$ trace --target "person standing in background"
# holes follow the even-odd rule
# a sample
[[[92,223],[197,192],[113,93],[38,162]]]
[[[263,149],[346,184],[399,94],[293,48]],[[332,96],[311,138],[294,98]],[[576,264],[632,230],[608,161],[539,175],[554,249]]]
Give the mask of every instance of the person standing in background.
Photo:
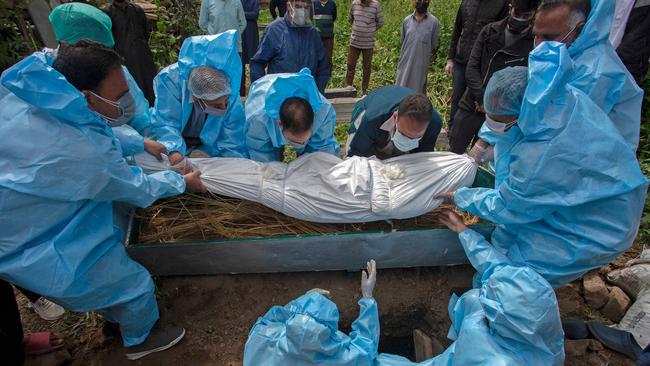
[[[246,20],[246,27],[242,37],[242,80],[240,88],[240,96],[246,96],[246,78],[245,65],[249,63],[251,57],[256,53],[259,43],[259,34],[257,20],[259,16],[259,4],[258,0],[241,0]]]
[[[426,95],[427,78],[427,74],[430,63],[431,56],[438,44],[440,25],[438,19],[427,11],[429,4],[429,0],[414,0],[415,12],[407,16],[403,21],[400,35],[401,39],[401,44],[400,57],[397,69],[396,85],[407,87],[419,93]]]
[[[448,131],[452,130],[454,116],[457,110],[459,102],[466,88],[465,73],[465,68],[476,39],[479,33],[486,24],[503,19],[508,15],[509,6],[510,0],[462,0],[460,7],[458,10],[452,35],[445,71],[447,75],[452,76],[452,92],[450,114],[448,117]]]
[[[135,80],[149,102],[149,106],[153,106],[155,98],[153,90],[153,80],[157,73],[157,69],[154,63],[152,53],[148,44],[149,35],[149,31],[145,14],[141,7],[125,0],[114,0],[110,6],[105,10],[112,22],[112,32],[115,42],[114,49],[123,57],[125,65]]]
[[[642,86],[644,80],[648,72],[650,53],[650,0],[616,0],[616,9],[612,23],[612,27],[609,39],[620,58],[639,86]]]
[[[286,6],[287,0],[271,0],[269,4],[269,10],[271,15],[274,20],[279,16],[280,17],[284,17],[284,16],[286,12]],[[277,8],[277,12],[276,14],[276,10]]]
[[[244,9],[240,0],[201,0],[201,4],[199,20],[199,25],[202,31],[209,35],[219,34],[232,29],[238,31],[238,52],[242,55],[242,34],[246,27],[247,21],[244,13]]]
[[[313,3],[315,25],[320,35],[324,47],[328,55],[330,66],[331,68],[333,65],[332,60],[333,56],[334,36],[334,23],[337,17],[337,8],[335,0],[314,0]]]
[[[372,60],[377,30],[383,26],[383,17],[379,1],[375,0],[353,0],[348,19],[352,25],[352,29],[350,41],[346,79],[346,88],[351,89],[353,85],[356,65],[360,54],[363,53],[363,65],[362,94],[366,96],[370,78]]]

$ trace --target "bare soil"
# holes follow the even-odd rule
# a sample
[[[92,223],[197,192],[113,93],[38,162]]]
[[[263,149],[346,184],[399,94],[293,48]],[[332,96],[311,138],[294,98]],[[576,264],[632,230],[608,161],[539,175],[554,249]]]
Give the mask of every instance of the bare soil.
[[[170,277],[156,279],[162,321],[176,324],[187,328],[187,334],[180,344],[170,350],[133,362],[125,360],[119,339],[103,337],[101,329],[103,322],[100,317],[92,313],[82,314],[68,313],[61,319],[52,323],[42,320],[26,307],[26,299],[18,294],[25,331],[53,330],[64,336],[71,359],[67,364],[80,365],[241,365],[244,345],[253,323],[272,306],[284,304],[315,287],[331,290],[331,298],[338,306],[341,315],[339,325],[344,332],[349,332],[351,322],[358,316],[360,273],[340,272],[326,272]],[[447,306],[452,288],[470,287],[474,270],[469,266],[452,267],[379,270],[375,296],[378,302],[381,324],[380,351],[413,357],[412,331],[417,328],[434,337],[446,347],[451,343],[446,337],[450,322],[447,311]],[[566,317],[602,319],[602,315],[587,306],[581,294],[581,281],[577,281],[557,291],[561,312]],[[606,350],[590,352],[580,357],[567,357],[566,365],[635,365],[632,361],[617,353]],[[617,267],[639,254],[639,244],[610,266]],[[50,357],[35,357],[28,360],[27,365],[53,365]]]

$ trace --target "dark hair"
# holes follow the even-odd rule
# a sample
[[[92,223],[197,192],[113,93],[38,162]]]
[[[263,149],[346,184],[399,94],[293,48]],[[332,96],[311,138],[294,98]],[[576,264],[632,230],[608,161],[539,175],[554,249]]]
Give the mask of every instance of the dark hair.
[[[314,113],[312,108],[308,101],[299,97],[289,97],[282,103],[279,114],[282,127],[293,133],[301,133],[309,130],[313,126]]]
[[[52,67],[63,75],[69,83],[79,90],[95,90],[111,71],[115,68],[121,67],[121,58],[113,49],[96,42],[87,40],[81,40],[73,44],[61,43],[57,56]]]
[[[586,20],[591,10],[590,0],[542,0],[538,8],[538,11],[551,10],[556,8],[560,6],[568,6],[572,13],[578,13],[582,15],[584,20]]]
[[[537,9],[540,3],[540,0],[512,0],[511,3],[513,8],[517,10],[519,12],[529,12]]]
[[[422,124],[429,123],[432,117],[433,107],[429,99],[425,95],[419,94],[413,94],[404,98],[399,105],[398,114],[401,117],[407,117]]]

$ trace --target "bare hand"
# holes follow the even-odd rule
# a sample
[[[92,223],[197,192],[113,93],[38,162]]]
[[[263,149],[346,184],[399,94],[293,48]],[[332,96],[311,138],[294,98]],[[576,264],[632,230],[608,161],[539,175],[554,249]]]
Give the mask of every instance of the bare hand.
[[[199,193],[206,192],[207,188],[203,184],[200,178],[201,173],[199,170],[184,175],[184,179],[186,183],[186,191]]]
[[[162,161],[163,159],[162,155],[167,153],[167,149],[163,145],[156,141],[152,140],[148,138],[144,138],[144,147],[145,151],[154,156],[158,161]]]
[[[449,61],[448,59],[444,70],[447,75],[451,76],[453,73],[455,65],[453,60],[450,59]]]
[[[467,228],[463,221],[462,217],[452,210],[450,209],[444,209],[441,213],[440,221],[450,229],[456,233],[460,233],[466,230]]]
[[[481,113],[485,113],[484,106],[475,101],[474,103],[476,112]]]
[[[170,154],[169,155],[169,160],[171,165],[176,165],[180,163],[184,158],[184,156],[180,153],[176,151],[175,151]]]
[[[193,171],[193,167],[191,163],[187,160],[186,160],[184,156],[178,152],[172,152],[169,157],[171,168],[173,170],[180,174],[185,175],[190,173]]]

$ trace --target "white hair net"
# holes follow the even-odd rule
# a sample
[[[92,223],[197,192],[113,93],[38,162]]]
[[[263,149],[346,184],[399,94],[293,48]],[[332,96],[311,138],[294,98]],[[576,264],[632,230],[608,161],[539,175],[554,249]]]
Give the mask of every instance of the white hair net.
[[[519,115],[528,81],[528,67],[509,67],[494,73],[488,82],[484,96],[484,108],[487,114],[494,116],[510,116]]]
[[[196,98],[204,100],[214,100],[225,95],[231,95],[230,83],[226,75],[220,71],[211,67],[205,66],[200,67],[197,67],[192,70],[189,77],[189,89],[193,96]]]

